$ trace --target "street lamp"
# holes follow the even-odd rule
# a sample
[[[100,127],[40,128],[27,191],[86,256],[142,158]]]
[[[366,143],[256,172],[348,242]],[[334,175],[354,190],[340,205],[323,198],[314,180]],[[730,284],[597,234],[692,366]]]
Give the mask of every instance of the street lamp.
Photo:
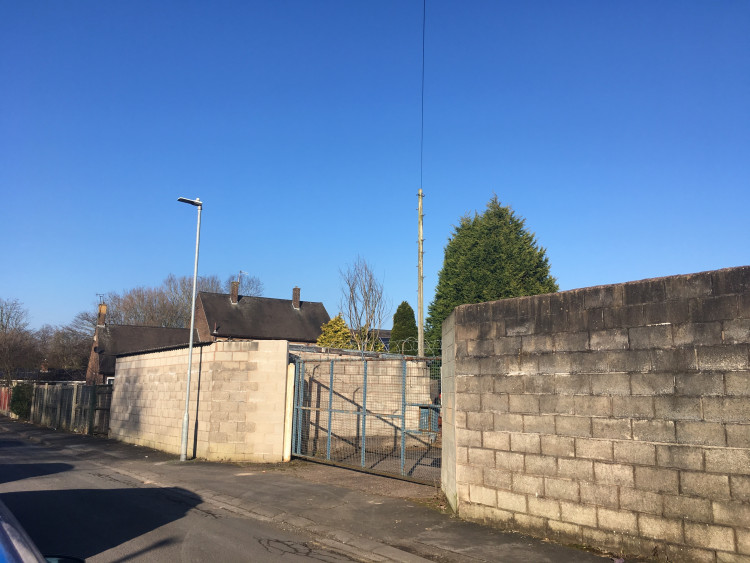
[[[196,241],[192,295],[191,318],[190,324],[189,347],[189,353],[186,390],[185,409],[183,418],[181,443],[180,452],[180,461],[186,461],[187,457],[188,430],[189,422],[189,403],[193,347],[193,340],[195,316],[195,309],[197,282],[201,216],[203,202],[198,198],[192,200],[181,197],[177,201],[192,205],[198,207]]]

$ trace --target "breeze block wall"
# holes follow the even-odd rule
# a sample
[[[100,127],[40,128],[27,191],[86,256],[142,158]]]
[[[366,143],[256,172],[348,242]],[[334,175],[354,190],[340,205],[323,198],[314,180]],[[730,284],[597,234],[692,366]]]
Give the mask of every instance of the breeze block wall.
[[[458,307],[443,325],[443,487],[452,506],[463,517],[571,543],[584,544],[622,554],[634,554],[673,561],[750,562],[750,266],[678,276]]]
[[[286,393],[287,341],[243,341],[239,342],[218,342],[194,348],[190,396],[188,456],[211,460],[281,462],[283,458]],[[110,438],[179,454],[185,402],[188,358],[188,348],[149,353],[118,358],[111,405]]]

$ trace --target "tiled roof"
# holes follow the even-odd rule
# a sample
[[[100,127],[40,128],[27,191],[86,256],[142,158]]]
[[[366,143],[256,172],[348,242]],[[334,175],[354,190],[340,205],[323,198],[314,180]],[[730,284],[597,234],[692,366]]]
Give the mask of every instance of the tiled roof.
[[[221,294],[201,292],[199,296],[208,326],[212,335],[216,337],[256,339],[276,339],[297,342],[315,342],[321,333],[321,328],[330,318],[323,304],[319,302],[301,301],[298,309],[294,308],[292,300],[261,297],[240,296],[236,304],[231,303],[229,294]]]
[[[115,369],[115,356],[187,346],[189,342],[189,329],[155,327],[124,325],[106,325],[98,328],[98,336],[97,351],[100,355],[99,372],[105,375],[114,375]],[[194,342],[198,342],[197,332],[194,332]]]

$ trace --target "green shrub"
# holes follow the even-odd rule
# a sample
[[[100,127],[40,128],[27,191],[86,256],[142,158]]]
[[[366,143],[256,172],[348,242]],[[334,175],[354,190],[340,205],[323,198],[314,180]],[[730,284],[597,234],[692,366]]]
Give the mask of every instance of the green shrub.
[[[31,408],[34,388],[32,384],[20,384],[13,387],[10,405],[10,410],[20,418],[29,420]]]
[[[340,312],[337,316],[321,326],[322,331],[316,343],[318,346],[339,349],[352,349],[352,337],[351,332]]]

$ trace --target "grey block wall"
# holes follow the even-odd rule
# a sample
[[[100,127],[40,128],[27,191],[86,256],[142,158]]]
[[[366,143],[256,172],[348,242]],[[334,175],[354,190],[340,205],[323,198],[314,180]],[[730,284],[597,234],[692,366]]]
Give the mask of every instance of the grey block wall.
[[[674,561],[750,561],[750,266],[678,276],[458,307],[444,325],[443,390],[443,487],[452,505],[462,516],[572,543],[588,544],[614,552],[653,556]]]
[[[188,456],[217,461],[282,462],[284,450],[284,423],[286,403],[286,374],[288,354],[286,341],[239,341],[235,342],[217,342],[195,349],[193,356],[189,416]],[[110,414],[110,437],[123,441],[178,454],[180,450],[187,378],[188,350],[184,349],[149,353],[118,358]]]

